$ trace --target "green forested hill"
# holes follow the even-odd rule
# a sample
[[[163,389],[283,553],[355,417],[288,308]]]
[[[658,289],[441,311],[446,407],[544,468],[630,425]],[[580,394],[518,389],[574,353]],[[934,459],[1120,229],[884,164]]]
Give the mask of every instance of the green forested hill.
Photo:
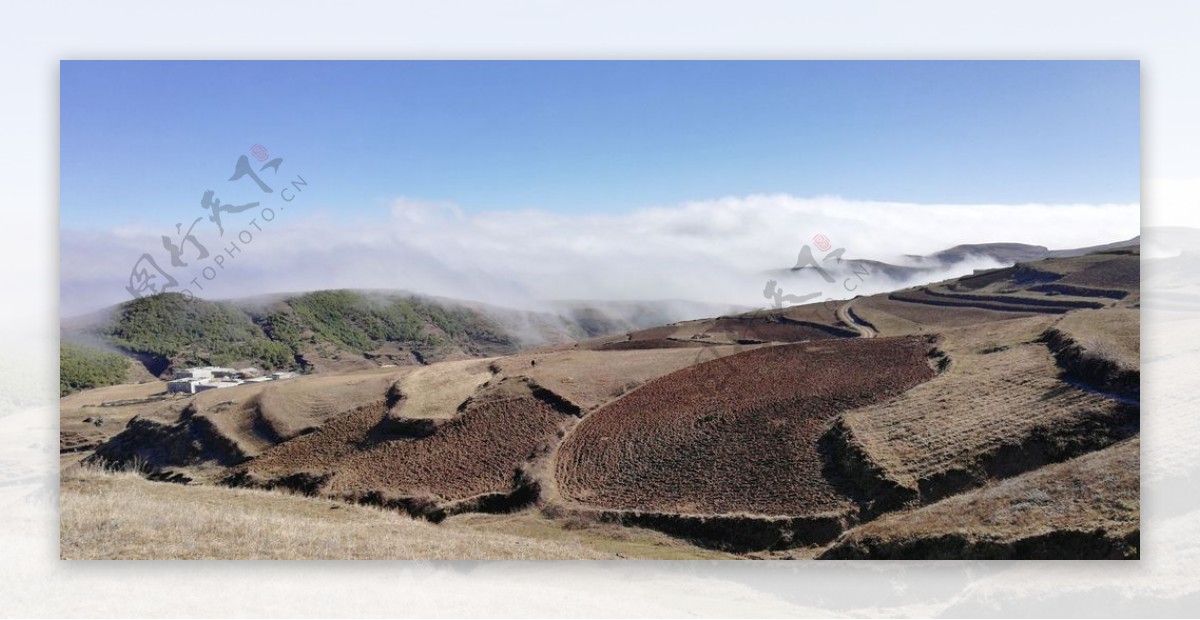
[[[123,382],[129,373],[130,360],[121,354],[102,350],[97,348],[63,341],[60,346],[60,397],[78,390],[111,385]]]
[[[547,302],[541,311],[511,309],[392,291],[327,290],[218,302],[167,293],[130,300],[99,313],[66,321],[62,328],[63,341],[114,348],[139,361],[153,375],[164,376],[174,369],[197,365],[256,366],[268,370],[333,371],[384,363],[409,364],[433,362],[450,358],[505,355],[527,347],[585,339],[651,327],[678,320],[726,314],[733,309],[728,306],[677,301],[616,302]]]
[[[97,338],[141,358],[155,375],[181,366],[251,364],[268,369],[304,369],[316,354],[359,356],[389,344],[433,357],[457,350],[472,355],[507,353],[516,349],[514,341],[497,325],[480,311],[446,305],[418,297],[393,294],[371,294],[341,290],[306,293],[255,304],[204,301],[169,293],[135,299],[115,307],[110,316],[75,331],[89,338]]]

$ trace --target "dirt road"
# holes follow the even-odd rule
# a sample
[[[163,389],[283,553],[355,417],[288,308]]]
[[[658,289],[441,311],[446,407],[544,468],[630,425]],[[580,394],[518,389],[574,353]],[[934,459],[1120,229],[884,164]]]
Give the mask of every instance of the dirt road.
[[[851,310],[853,300],[849,300],[840,306],[836,313],[838,319],[859,333],[862,338],[874,338],[879,334],[871,327],[856,320]]]

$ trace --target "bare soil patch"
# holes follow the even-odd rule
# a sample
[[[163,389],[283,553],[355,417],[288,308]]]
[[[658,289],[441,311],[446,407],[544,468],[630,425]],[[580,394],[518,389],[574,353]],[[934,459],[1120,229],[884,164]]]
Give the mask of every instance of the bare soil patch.
[[[933,376],[925,357],[926,342],[917,338],[862,340],[827,340],[822,342],[768,347],[693,366],[653,381],[584,419],[563,443],[557,458],[557,486],[564,499],[596,507],[689,514],[809,515],[846,509],[849,500],[825,477],[818,441],[837,412],[889,399]]]

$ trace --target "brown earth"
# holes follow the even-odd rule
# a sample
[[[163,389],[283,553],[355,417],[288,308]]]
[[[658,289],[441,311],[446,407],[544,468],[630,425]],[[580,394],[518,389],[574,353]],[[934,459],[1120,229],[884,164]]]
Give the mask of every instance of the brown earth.
[[[817,444],[833,414],[888,399],[934,375],[925,360],[925,341],[913,338],[895,339],[848,340],[770,347],[693,366],[656,380],[588,416],[566,439],[557,457],[558,490],[565,499],[594,507],[692,514],[810,515],[845,510],[849,500],[822,475],[823,463]]]
[[[513,493],[533,492],[524,502],[535,500],[537,491],[522,488],[528,485],[524,471],[554,446],[558,437],[573,418],[554,403],[538,397],[527,381],[505,380],[475,396],[458,417],[410,429],[388,424],[385,402],[365,406],[331,421],[315,432],[267,451],[233,474],[237,483],[258,486],[296,486],[306,493],[402,507],[416,513],[444,508],[444,503],[495,496],[496,502]]]
[[[556,351],[523,353],[498,359],[494,363],[502,377],[527,377],[586,411],[590,411],[638,387],[648,381],[694,364],[699,360],[712,359],[740,352],[748,347],[728,345],[681,349],[676,348],[616,351],[599,351],[582,348]]]

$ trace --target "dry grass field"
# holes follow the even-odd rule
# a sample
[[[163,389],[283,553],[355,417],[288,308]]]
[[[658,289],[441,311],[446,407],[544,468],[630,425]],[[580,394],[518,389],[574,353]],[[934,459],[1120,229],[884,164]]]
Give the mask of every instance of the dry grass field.
[[[1136,371],[1140,369],[1140,336],[1138,310],[1130,308],[1107,308],[1100,310],[1088,310],[1070,313],[1053,324],[1085,349],[1110,358],[1122,367]]]
[[[319,500],[280,492],[150,482],[132,473],[111,473],[73,466],[63,470],[61,490],[61,558],[68,559],[615,559],[621,557],[697,557],[650,536],[611,541],[548,529],[524,537],[489,527],[452,523],[434,524],[382,508]]]
[[[866,320],[872,323],[881,333],[890,335],[932,333],[937,333],[948,328],[985,324],[1032,316],[1032,313],[994,310],[972,307],[957,307],[926,305],[892,300],[886,295],[877,295],[857,300],[854,305],[855,311]]]
[[[393,384],[415,371],[416,367],[397,367],[393,368],[372,368],[351,373],[306,376],[275,382],[263,383],[257,403],[249,402],[258,408],[250,413],[259,415],[269,428],[268,433],[286,441],[312,429],[318,427],[336,415],[383,398]],[[209,400],[199,402],[202,410],[212,410],[204,405],[230,399],[221,394],[246,389],[245,385],[225,390],[216,390],[197,395]]]
[[[132,417],[150,415],[158,412],[170,412],[166,417],[175,418],[188,402],[183,397],[167,397],[164,382],[155,380],[145,383],[115,385],[76,392],[60,399],[60,452],[89,451],[121,431]]]
[[[1006,558],[1049,559],[1072,557],[1080,559],[1118,559],[1137,556],[1140,527],[1139,492],[1139,440],[1135,438],[1105,449],[1009,479],[912,511],[889,515],[859,527],[844,535],[827,550],[823,557],[837,559],[865,558],[884,559],[1002,559]]]
[[[881,471],[881,477],[918,493],[922,501],[931,501],[979,484],[992,477],[1010,476],[1117,440],[1133,432],[1128,409],[1117,401],[1061,381],[1053,356],[1038,337],[1054,320],[1048,317],[1035,317],[946,330],[941,345],[951,361],[946,372],[892,401],[851,411],[842,419],[849,438]]]
[[[403,416],[411,418],[446,419],[453,417],[459,408],[480,386],[491,378],[492,374],[488,369],[488,364],[494,357],[441,363],[415,369],[400,380],[399,386],[405,397]]]

